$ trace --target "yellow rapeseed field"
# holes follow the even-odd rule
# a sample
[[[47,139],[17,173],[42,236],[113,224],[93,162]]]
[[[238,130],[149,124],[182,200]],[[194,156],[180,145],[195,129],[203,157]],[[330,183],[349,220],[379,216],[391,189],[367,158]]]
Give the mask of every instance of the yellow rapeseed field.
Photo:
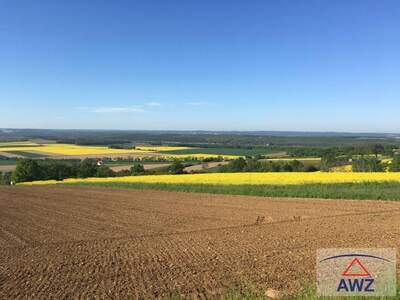
[[[216,158],[220,155],[210,154],[160,154],[159,151],[171,151],[189,149],[189,147],[167,146],[138,146],[134,149],[114,149],[103,146],[84,146],[69,144],[39,144],[28,142],[13,142],[9,143],[0,143],[1,148],[0,149],[2,152],[13,151],[18,151],[40,153],[51,155],[73,156],[96,155],[121,154],[143,154],[143,157],[157,155],[157,157],[170,160],[175,159],[188,159],[192,158],[195,159]],[[234,159],[240,157],[233,155],[221,155],[226,159]]]
[[[227,160],[236,159],[243,156],[234,155],[230,155],[208,154],[201,153],[189,154],[171,154],[165,153],[161,155],[158,156],[161,158],[170,160],[173,159],[191,159],[189,158],[198,159],[213,158],[222,157]],[[136,146],[135,149],[144,151],[155,152],[164,152],[182,150],[193,149],[192,147],[174,146]]]
[[[44,144],[40,145],[36,144],[22,147],[12,147],[14,146],[6,147],[2,147],[1,151],[5,152],[10,151],[19,151],[30,152],[28,151],[46,153],[56,155],[62,155],[66,156],[71,155],[92,155],[107,154],[142,153],[149,153],[149,151],[140,150],[132,149],[113,149],[103,146],[83,146],[68,144]]]
[[[352,165],[342,165],[344,166],[339,166],[331,168],[330,171],[333,172],[352,172]]]
[[[107,182],[146,183],[188,184],[204,184],[227,185],[292,185],[297,184],[320,183],[324,184],[335,183],[348,183],[371,182],[400,181],[400,173],[333,173],[315,172],[311,173],[295,172],[286,173],[281,171],[280,173],[219,173],[197,174],[173,175],[159,175],[100,178],[74,179],[67,179],[62,182],[68,183],[93,182]],[[43,184],[56,184],[61,182],[52,180],[48,181],[39,181],[28,183],[22,185]]]
[[[204,154],[198,153],[196,154],[163,154],[158,157],[160,157],[168,160],[179,159],[191,159],[189,158],[197,159],[216,158],[221,157],[226,160],[230,160],[238,158],[242,156],[230,155],[226,155],[208,154]]]

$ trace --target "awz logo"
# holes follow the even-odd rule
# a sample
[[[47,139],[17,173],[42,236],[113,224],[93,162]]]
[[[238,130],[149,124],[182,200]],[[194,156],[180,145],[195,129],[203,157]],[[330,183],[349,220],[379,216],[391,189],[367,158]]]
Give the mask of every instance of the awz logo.
[[[375,292],[374,287],[373,289],[374,280],[371,275],[364,266],[356,256],[351,262],[344,272],[341,275],[346,278],[342,278],[340,281],[336,292]]]
[[[317,254],[317,270],[318,294],[321,296],[348,296],[363,295],[365,296],[396,295],[396,266],[395,261],[396,253],[396,249],[364,249],[364,251],[347,249],[321,249]]]

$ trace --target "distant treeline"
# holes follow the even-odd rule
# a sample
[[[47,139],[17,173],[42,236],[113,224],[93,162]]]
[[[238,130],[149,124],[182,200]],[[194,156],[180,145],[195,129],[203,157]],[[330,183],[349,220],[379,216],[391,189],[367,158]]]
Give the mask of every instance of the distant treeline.
[[[303,147],[287,148],[286,150],[289,156],[294,157],[338,157],[343,156],[366,155],[372,155],[379,156],[377,155],[393,156],[395,153],[395,151],[399,146],[395,144],[368,144],[366,145],[351,146],[331,147],[327,148],[319,147]]]
[[[383,134],[357,134],[335,133],[317,133],[275,132],[218,132],[196,131],[140,131],[118,130],[51,130],[29,129],[9,129],[5,130],[0,130],[0,141],[31,139],[36,139],[55,140],[61,142],[85,145],[107,145],[131,143],[153,143],[157,144],[173,143],[197,145],[220,145],[232,147],[253,146],[279,146],[300,147],[304,146],[309,147],[326,147],[383,144],[393,144],[399,147],[400,143],[399,136]]]

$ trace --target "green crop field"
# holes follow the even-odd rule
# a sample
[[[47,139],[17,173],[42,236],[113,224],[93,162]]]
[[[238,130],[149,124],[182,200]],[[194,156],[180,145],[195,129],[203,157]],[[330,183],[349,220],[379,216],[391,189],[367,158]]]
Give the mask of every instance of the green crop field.
[[[385,200],[400,200],[400,182],[375,182],[353,183],[315,184],[291,185],[228,185],[206,184],[177,184],[155,183],[138,183],[116,182],[81,182],[79,183],[63,183],[68,185],[91,186],[97,186],[123,188],[164,190],[188,192],[195,192],[219,194],[246,195],[256,196],[277,197],[314,198],[336,199]]]
[[[7,151],[7,153],[15,154],[18,155],[22,156],[26,158],[40,158],[47,157],[47,155],[37,153],[22,151]]]
[[[162,153],[169,154],[202,154],[225,155],[229,155],[246,156],[265,155],[270,154],[274,152],[274,150],[267,148],[256,148],[252,149],[240,148],[192,148],[194,149],[189,149],[169,151],[162,151]]]

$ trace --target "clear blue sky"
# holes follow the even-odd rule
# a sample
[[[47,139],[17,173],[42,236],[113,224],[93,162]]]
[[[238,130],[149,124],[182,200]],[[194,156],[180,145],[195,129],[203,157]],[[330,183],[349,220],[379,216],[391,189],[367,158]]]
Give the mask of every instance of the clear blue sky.
[[[0,0],[0,127],[31,128],[146,129],[261,130],[348,131],[400,132],[400,1],[374,0],[302,0],[200,1],[188,0],[130,1],[112,0],[43,0],[39,1]]]

